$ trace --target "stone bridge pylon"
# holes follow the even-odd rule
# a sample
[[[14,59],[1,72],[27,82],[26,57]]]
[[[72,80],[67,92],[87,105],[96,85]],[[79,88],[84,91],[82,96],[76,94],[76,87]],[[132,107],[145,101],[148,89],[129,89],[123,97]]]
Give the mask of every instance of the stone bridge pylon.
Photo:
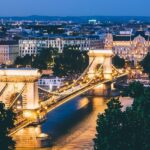
[[[102,67],[104,79],[112,80],[112,58],[113,54],[112,50],[90,50],[88,54],[89,56],[89,64],[91,64],[91,66],[90,66],[88,74],[89,78],[93,78],[93,77],[100,67]]]
[[[1,101],[5,104],[7,108],[11,107],[15,104],[16,109],[18,108],[24,110],[33,110],[38,108],[39,106],[39,102],[38,87],[37,82],[40,76],[40,73],[37,71],[39,70],[29,69],[0,69],[0,101]]]

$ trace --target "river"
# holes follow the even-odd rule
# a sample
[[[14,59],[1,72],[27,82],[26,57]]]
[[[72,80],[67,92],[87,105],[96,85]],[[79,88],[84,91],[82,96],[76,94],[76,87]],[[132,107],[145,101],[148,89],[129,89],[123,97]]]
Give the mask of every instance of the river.
[[[92,141],[95,136],[96,130],[95,131],[96,125],[96,121],[98,113],[103,113],[106,107],[106,103],[108,99],[106,99],[102,97],[81,97],[81,96],[72,100],[58,108],[54,110],[48,114],[46,122],[42,124],[42,130],[43,132],[48,134],[52,137],[53,141],[53,146],[49,148],[42,148],[38,149],[32,148],[25,149],[21,148],[16,150],[92,150],[93,148],[93,141]]]

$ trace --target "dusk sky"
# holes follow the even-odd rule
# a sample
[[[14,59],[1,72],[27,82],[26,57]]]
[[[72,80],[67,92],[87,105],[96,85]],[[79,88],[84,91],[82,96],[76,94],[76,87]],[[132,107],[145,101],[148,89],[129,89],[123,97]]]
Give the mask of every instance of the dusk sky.
[[[113,16],[119,16],[123,15],[128,16],[150,16],[150,7],[149,9],[150,4],[150,0],[0,0],[0,16],[17,16],[38,15],[59,16],[80,16],[103,15],[108,16],[106,15]]]

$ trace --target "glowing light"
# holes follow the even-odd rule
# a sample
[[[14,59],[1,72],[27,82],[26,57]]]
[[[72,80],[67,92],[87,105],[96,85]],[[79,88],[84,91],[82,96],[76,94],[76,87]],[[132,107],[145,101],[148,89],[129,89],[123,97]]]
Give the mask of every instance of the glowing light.
[[[24,129],[21,129],[19,132],[19,134],[22,134],[24,131]]]
[[[101,84],[96,87],[97,88],[103,89],[104,88],[104,84]]]
[[[28,110],[26,110],[23,112],[23,116],[26,118],[32,119],[36,119],[37,117],[37,112]]]
[[[40,114],[40,111],[38,109],[37,114]]]
[[[49,136],[48,135],[44,133],[42,133],[37,137],[41,138],[45,138]]]
[[[30,111],[25,111],[24,113],[24,117],[28,118],[32,116],[32,112]]]
[[[21,109],[22,107],[21,106],[17,106],[17,109]]]
[[[64,84],[69,85],[69,83],[67,82]]]
[[[89,54],[95,53],[100,54],[109,54],[113,55],[113,54],[112,50],[108,50],[107,48],[107,50],[101,49],[99,50],[91,50],[90,49]]]

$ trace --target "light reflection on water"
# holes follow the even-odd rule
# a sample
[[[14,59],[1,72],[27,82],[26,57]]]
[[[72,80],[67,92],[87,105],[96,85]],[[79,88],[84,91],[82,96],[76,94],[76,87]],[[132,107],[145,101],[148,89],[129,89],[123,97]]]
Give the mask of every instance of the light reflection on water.
[[[72,100],[66,104],[49,113],[47,117],[47,121],[46,122],[42,124],[42,130],[44,133],[48,133],[54,140],[55,145],[60,146],[59,145],[58,143],[62,143],[65,141],[66,137],[70,136],[74,131],[75,130],[81,130],[77,128],[79,127],[77,126],[86,126],[87,122],[84,125],[84,120],[86,120],[86,118],[90,117],[94,118],[94,121],[90,123],[92,124],[93,122],[93,128],[95,128],[96,124],[96,120],[95,122],[98,113],[102,113],[105,110],[106,106],[107,99],[105,99],[102,97],[77,97],[77,98]],[[57,148],[55,149],[55,146],[52,148],[39,148],[41,149],[29,148],[24,149],[22,148],[17,150],[58,150]]]

